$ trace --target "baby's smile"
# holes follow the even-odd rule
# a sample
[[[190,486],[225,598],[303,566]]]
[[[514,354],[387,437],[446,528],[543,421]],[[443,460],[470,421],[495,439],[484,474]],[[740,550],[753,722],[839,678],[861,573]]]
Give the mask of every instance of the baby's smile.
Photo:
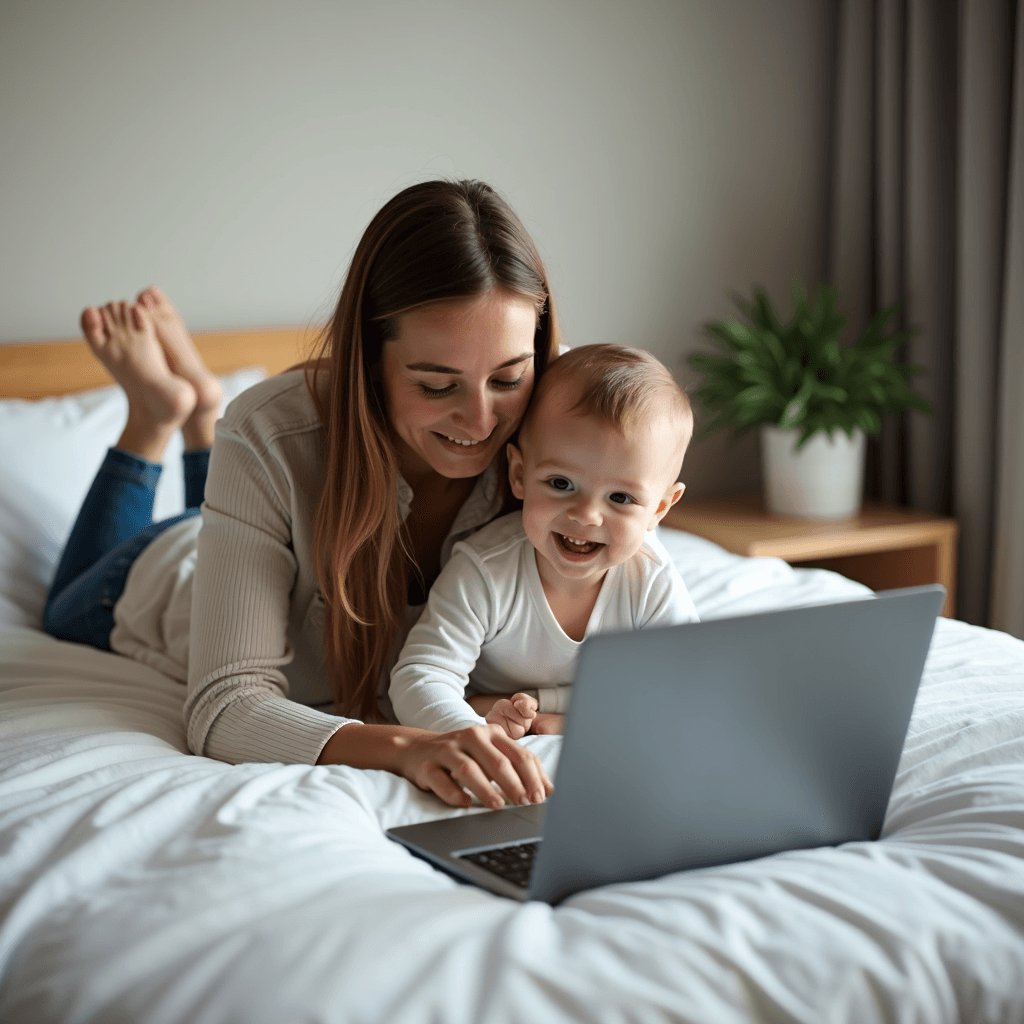
[[[583,561],[605,545],[598,542],[575,539],[561,533],[553,533],[562,552],[576,561]]]

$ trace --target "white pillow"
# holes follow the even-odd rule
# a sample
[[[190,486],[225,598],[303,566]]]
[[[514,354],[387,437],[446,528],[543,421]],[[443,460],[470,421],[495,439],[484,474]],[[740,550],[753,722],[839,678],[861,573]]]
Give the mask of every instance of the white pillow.
[[[35,401],[0,399],[0,628],[7,624],[39,627],[47,589],[61,552],[89,486],[108,448],[118,440],[127,416],[127,400],[121,388],[111,387]],[[155,498],[154,522],[176,514],[184,509],[184,488],[181,460],[183,445],[179,432],[168,447]],[[224,392],[222,411],[233,398],[267,376],[261,367],[250,367],[219,378]]]

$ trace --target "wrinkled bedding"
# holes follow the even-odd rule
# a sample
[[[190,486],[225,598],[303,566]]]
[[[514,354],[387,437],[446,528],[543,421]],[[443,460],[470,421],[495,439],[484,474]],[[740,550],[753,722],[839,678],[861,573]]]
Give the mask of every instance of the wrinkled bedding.
[[[128,659],[59,642],[25,626],[0,631],[0,1019],[4,1024],[70,1022],[294,1024],[301,1021],[474,1022],[666,1021],[937,1022],[1024,1020],[1024,644],[1003,634],[940,619],[932,644],[880,841],[794,853],[582,893],[558,907],[514,903],[453,881],[384,838],[383,829],[453,812],[388,772],[278,764],[229,765],[186,754],[180,685]],[[703,618],[845,598],[865,589],[829,572],[793,569],[776,559],[742,559],[686,534],[662,531]],[[557,778],[558,738],[529,740]]]

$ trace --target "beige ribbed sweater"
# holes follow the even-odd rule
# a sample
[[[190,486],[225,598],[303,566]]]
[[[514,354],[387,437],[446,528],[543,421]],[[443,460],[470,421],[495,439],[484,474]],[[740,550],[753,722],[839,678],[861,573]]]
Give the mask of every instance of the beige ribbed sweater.
[[[218,424],[201,517],[183,522],[160,535],[137,557],[116,607],[111,648],[188,683],[184,712],[189,746],[193,752],[229,762],[270,761],[314,763],[331,734],[351,720],[335,716],[323,641],[323,598],[318,588],[311,549],[312,533],[324,477],[325,436],[300,371],[263,381],[237,398]],[[460,511],[440,555],[444,565],[454,545],[493,518],[498,510],[496,475],[492,469],[483,475]],[[393,661],[421,608],[409,608],[393,652]],[[412,501],[412,490],[400,479],[397,500],[403,520]]]

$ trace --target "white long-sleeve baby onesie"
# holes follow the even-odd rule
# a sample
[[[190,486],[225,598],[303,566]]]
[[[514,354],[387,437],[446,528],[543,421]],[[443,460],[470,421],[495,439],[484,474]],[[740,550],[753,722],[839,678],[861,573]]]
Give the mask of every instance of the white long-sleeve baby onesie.
[[[542,710],[564,710],[566,701],[544,701],[553,687],[564,695],[572,681],[580,645],[561,629],[546,599],[536,563],[536,555],[523,530],[521,513],[513,513],[493,522],[453,548],[451,558],[432,587],[425,610],[410,633],[391,674],[390,699],[399,722],[443,732],[485,722],[466,702],[465,693],[509,693],[537,688]],[[698,620],[698,615],[680,575],[654,534],[649,535],[640,551],[625,563],[608,570],[583,638],[602,632],[632,630]]]

